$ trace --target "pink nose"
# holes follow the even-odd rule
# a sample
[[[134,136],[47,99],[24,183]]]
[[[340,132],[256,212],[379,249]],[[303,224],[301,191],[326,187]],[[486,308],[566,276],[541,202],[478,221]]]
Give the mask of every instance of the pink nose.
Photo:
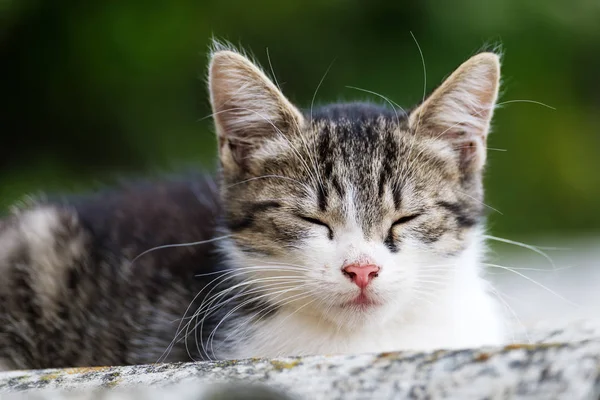
[[[378,272],[380,271],[380,267],[370,264],[350,264],[343,268],[343,273],[349,277],[359,288],[364,289],[370,282],[374,278],[378,276]]]

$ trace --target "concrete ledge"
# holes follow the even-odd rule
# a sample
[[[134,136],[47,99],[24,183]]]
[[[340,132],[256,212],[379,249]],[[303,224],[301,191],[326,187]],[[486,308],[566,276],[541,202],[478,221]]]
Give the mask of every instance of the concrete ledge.
[[[0,393],[24,392],[37,398],[89,398],[96,389],[109,389],[102,398],[145,398],[202,399],[289,398],[281,393],[300,399],[432,398],[465,399],[475,398],[576,399],[598,399],[600,395],[600,337],[595,330],[572,326],[567,329],[539,332],[535,338],[545,343],[531,344],[514,344],[503,347],[426,353],[403,352],[346,356],[326,356],[294,357],[269,360],[259,359],[120,367],[81,368],[57,370],[15,371],[0,374]],[[568,337],[570,342],[550,341],[544,339]],[[271,393],[267,387],[279,391]],[[262,386],[242,386],[257,384]]]

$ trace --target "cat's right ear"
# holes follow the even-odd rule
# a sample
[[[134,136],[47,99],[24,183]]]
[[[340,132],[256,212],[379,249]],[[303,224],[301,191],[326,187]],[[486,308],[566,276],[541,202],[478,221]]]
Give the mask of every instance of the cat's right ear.
[[[457,157],[463,172],[480,171],[485,163],[486,153],[486,142],[494,109],[498,95],[500,75],[500,63],[499,56],[493,53],[481,53],[474,56],[465,62],[450,75],[439,88],[434,91],[409,117],[409,125],[417,134],[426,135],[446,142],[455,148]]]
[[[217,50],[212,55],[209,70],[209,85],[210,97],[219,144],[221,163],[225,168],[232,167],[248,169],[256,152],[268,142],[279,141],[285,141],[285,137],[298,132],[303,123],[302,115],[285,97],[267,76],[247,58],[237,52],[229,50]]]

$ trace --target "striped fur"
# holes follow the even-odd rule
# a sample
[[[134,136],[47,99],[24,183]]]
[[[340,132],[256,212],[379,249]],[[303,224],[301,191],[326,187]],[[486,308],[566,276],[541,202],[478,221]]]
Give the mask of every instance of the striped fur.
[[[499,343],[503,340],[502,322],[481,275],[485,144],[498,91],[499,63],[495,54],[479,54],[464,64],[426,100],[409,113],[365,103],[335,104],[304,112],[294,107],[258,67],[235,50],[222,48],[214,52],[209,70],[209,86],[219,144],[220,172],[214,177],[204,175],[125,185],[117,189],[88,196],[34,202],[0,221],[0,367],[5,369],[128,364],[199,359],[446,348]],[[341,270],[345,264],[362,262],[375,263],[381,270],[363,294]],[[368,304],[352,303],[359,296],[368,296]]]

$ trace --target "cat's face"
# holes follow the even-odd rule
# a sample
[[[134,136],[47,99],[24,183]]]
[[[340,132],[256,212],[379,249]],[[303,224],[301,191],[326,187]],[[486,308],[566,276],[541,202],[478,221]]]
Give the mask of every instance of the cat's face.
[[[252,290],[252,296],[264,300],[264,311],[274,311],[281,307],[313,314],[343,326],[386,320],[386,316],[398,316],[427,304],[447,287],[466,252],[475,241],[482,212],[481,172],[485,159],[485,140],[497,94],[499,70],[497,56],[483,53],[464,64],[420,106],[411,113],[363,104],[340,104],[300,113],[252,63],[237,53],[222,51],[214,53],[210,76],[211,94],[219,140],[223,179],[222,188],[228,225],[233,236],[227,251],[239,267],[244,289]]]

